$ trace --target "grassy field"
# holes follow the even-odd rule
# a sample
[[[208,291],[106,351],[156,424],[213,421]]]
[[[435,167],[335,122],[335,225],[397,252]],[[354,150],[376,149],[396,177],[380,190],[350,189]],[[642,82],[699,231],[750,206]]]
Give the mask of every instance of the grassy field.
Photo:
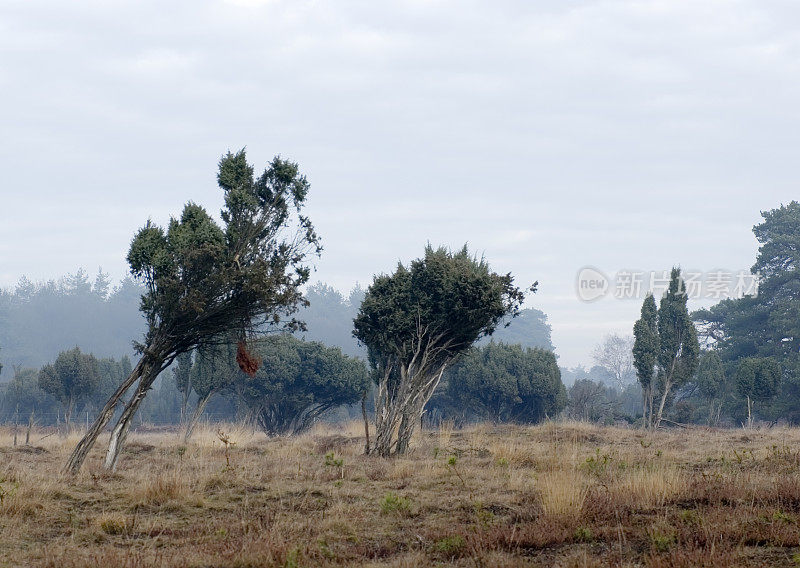
[[[389,460],[362,456],[363,438],[357,424],[333,429],[319,429],[299,437],[267,440],[263,435],[228,424],[221,427],[235,444],[226,451],[213,428],[205,429],[186,448],[172,432],[133,433],[116,474],[106,474],[99,468],[100,452],[93,454],[80,476],[71,480],[58,473],[78,435],[65,437],[34,431],[29,446],[13,447],[10,429],[0,430],[0,565],[89,566],[435,566],[787,566],[800,565],[800,430],[681,430],[653,433],[569,423],[550,423],[535,427],[475,427],[459,432],[447,427],[418,434],[408,457]]]

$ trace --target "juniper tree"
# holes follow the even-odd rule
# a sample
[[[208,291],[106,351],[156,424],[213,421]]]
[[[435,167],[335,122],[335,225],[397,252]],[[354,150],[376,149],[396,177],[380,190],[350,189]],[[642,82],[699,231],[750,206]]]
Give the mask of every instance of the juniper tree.
[[[276,157],[260,176],[256,178],[243,150],[233,154],[229,152],[219,161],[217,181],[225,197],[219,225],[200,205],[188,202],[179,218],[172,218],[165,229],[149,221],[134,237],[127,256],[132,275],[145,285],[140,307],[147,324],[145,338],[135,346],[141,356],[136,366],[108,400],[88,432],[75,448],[64,470],[77,473],[100,433],[113,416],[126,391],[132,391],[111,434],[105,461],[106,469],[114,468],[133,417],[157,376],[180,355],[203,345],[216,342],[219,337],[236,329],[242,339],[267,325],[295,328],[301,325],[292,316],[304,302],[301,287],[309,278],[308,256],[321,252],[319,240],[311,222],[302,212],[310,186],[296,164]]]
[[[100,373],[98,361],[93,355],[82,353],[79,348],[75,348],[59,353],[54,363],[43,366],[38,375],[38,385],[42,390],[55,398],[64,407],[64,419],[66,427],[69,428],[73,412],[78,401],[90,396],[100,386]]]
[[[718,423],[721,408],[725,385],[725,375],[723,363],[717,350],[709,350],[701,353],[694,381],[700,393],[706,400],[709,406],[708,424],[711,425]]]
[[[415,426],[448,365],[479,338],[491,334],[504,317],[517,315],[525,294],[514,285],[511,274],[501,275],[492,272],[485,261],[471,256],[466,247],[454,253],[444,248],[434,249],[428,244],[423,258],[412,261],[408,267],[399,264],[394,274],[377,276],[368,290],[354,323],[354,336],[367,347],[377,389],[375,418],[376,426],[375,452],[383,456],[406,451]]]
[[[236,362],[237,344],[232,342],[215,345],[206,345],[197,350],[194,362],[187,374],[189,386],[199,397],[195,408],[191,415],[185,420],[184,442],[188,442],[207,404],[213,395],[232,385],[243,374]]]
[[[687,296],[680,275],[680,269],[672,268],[669,287],[661,300],[657,316],[658,324],[658,346],[656,386],[660,395],[660,402],[653,426],[658,428],[663,418],[663,414],[667,401],[677,388],[689,381],[697,368],[699,353],[699,346],[696,330],[687,311]]]
[[[657,319],[658,314],[656,304],[652,294],[648,294],[643,302],[640,319],[634,325],[633,363],[636,370],[636,376],[642,388],[643,410],[643,426],[647,428],[651,427],[653,416],[653,380],[655,375],[659,346],[658,326]]]
[[[554,416],[566,407],[567,396],[554,352],[539,348],[524,348],[520,345],[511,345],[492,341],[487,345],[470,349],[445,373],[446,389],[445,394],[451,408],[460,408],[468,418],[490,420],[498,422],[535,423],[549,416]]]
[[[258,341],[255,345],[255,351],[262,360],[262,364],[253,378],[240,374],[237,388],[241,397],[264,432],[269,435],[298,433],[310,427],[315,420],[334,407],[357,402],[368,387],[369,377],[363,360],[344,355],[339,347],[328,347],[320,343],[303,341],[289,335],[283,334]]]
[[[737,391],[747,402],[747,426],[752,427],[752,402],[757,401],[762,402],[774,397],[777,392],[780,383],[781,371],[779,364],[772,358],[747,357],[740,360],[736,372],[736,379]]]

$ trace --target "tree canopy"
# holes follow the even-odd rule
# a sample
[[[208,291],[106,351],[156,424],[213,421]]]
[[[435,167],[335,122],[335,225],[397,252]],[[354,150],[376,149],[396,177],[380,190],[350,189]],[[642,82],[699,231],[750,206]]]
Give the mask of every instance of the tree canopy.
[[[242,339],[267,325],[295,329],[301,325],[292,315],[305,303],[301,288],[310,276],[309,256],[321,252],[320,241],[309,218],[302,213],[310,186],[296,164],[276,157],[258,178],[242,150],[234,154],[229,152],[219,161],[217,181],[224,194],[221,226],[199,205],[188,202],[179,218],[172,218],[165,230],[149,221],[134,237],[127,257],[132,275],[144,284],[141,306],[147,325],[146,338],[136,346],[142,357],[133,372],[111,397],[93,426],[75,450],[67,466],[69,471],[77,471],[102,428],[111,418],[114,408],[129,387],[138,384],[112,433],[105,467],[113,469],[132,418],[155,379],[178,355],[205,344],[217,342],[222,335],[237,330]]]
[[[458,354],[466,350],[478,339],[491,334],[505,317],[517,315],[525,294],[514,285],[511,274],[502,275],[492,272],[484,259],[473,258],[465,247],[456,252],[428,245],[422,258],[412,261],[408,267],[400,263],[393,274],[376,276],[366,295],[354,324],[354,334],[367,348],[378,386],[376,406],[376,451],[382,455],[404,452],[425,405],[433,393],[445,369]]]
[[[780,389],[783,396],[776,398],[769,409],[763,403],[759,411],[770,416],[783,416],[793,422],[800,420],[800,326],[800,203],[794,201],[762,213],[763,221],[752,228],[759,243],[758,255],[750,272],[761,275],[758,289],[743,297],[723,300],[710,308],[696,311],[693,315],[704,338],[717,348],[728,376],[738,375],[740,363],[747,358],[770,358],[780,369]],[[745,370],[753,364],[745,363]]]
[[[100,387],[100,371],[98,361],[93,355],[81,353],[79,347],[70,350],[60,353],[53,364],[46,364],[40,371],[38,377],[38,384],[41,389],[52,396],[64,406],[65,412],[65,421],[68,426],[77,401],[90,396]]]
[[[446,395],[451,407],[459,409],[468,420],[491,420],[497,422],[535,423],[547,417],[557,415],[566,406],[566,393],[554,353],[538,348],[524,348],[520,345],[491,342],[484,346],[470,349],[460,357],[454,365],[445,372],[443,382],[446,386]]]
[[[362,360],[344,355],[339,348],[326,346],[317,342],[306,342],[285,334],[261,339],[256,345],[256,351],[262,359],[262,364],[254,377],[240,376],[237,389],[260,426],[269,435],[295,433],[306,429],[329,409],[342,405],[356,403],[368,387],[369,378],[365,364]]]

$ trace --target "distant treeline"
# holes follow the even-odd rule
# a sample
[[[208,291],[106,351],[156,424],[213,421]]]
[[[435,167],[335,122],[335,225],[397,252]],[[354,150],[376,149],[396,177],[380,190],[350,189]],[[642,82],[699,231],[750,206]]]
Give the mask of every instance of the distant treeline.
[[[62,424],[69,414],[73,424],[91,420],[118,383],[126,376],[136,359],[133,342],[141,340],[145,326],[139,310],[142,287],[128,277],[114,287],[102,269],[92,278],[84,269],[57,280],[35,283],[23,277],[13,290],[0,290],[0,421],[25,423],[32,418],[39,424]],[[530,308],[524,310],[506,326],[502,324],[491,338],[484,338],[478,345],[488,350],[490,341],[516,345],[513,357],[539,360],[541,393],[528,390],[527,403],[503,411],[470,409],[463,393],[444,382],[431,406],[431,416],[467,419],[515,417],[533,421],[559,411],[564,405],[565,397],[553,350],[550,327],[543,312]],[[306,330],[296,334],[298,338],[338,348],[346,355],[366,360],[366,351],[352,335],[353,321],[366,292],[358,285],[346,295],[328,285],[318,282],[305,292],[310,304],[297,315],[306,325]],[[77,347],[84,354],[91,354],[100,363],[96,385],[69,404],[40,388],[40,369]],[[185,393],[171,371],[167,371],[155,382],[153,395],[147,398],[140,411],[137,421],[155,424],[178,424],[187,411],[187,406],[194,408],[199,398],[195,389]],[[237,420],[247,418],[252,409],[233,385],[214,391],[205,403],[204,416],[214,420]],[[350,418],[360,415],[360,407],[356,405],[328,412],[327,419]],[[464,372],[464,362],[449,373]],[[533,402],[540,394],[550,401]],[[473,384],[473,390],[479,398],[479,385]],[[551,354],[542,359],[538,352]],[[471,361],[476,350],[465,359]]]

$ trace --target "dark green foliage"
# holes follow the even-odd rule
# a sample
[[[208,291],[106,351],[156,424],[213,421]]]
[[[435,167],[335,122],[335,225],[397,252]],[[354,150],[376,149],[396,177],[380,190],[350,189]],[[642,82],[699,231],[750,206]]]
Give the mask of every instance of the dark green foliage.
[[[793,422],[800,421],[800,322],[800,203],[794,201],[773,210],[762,212],[763,222],[754,227],[753,231],[760,245],[756,261],[751,270],[762,277],[757,294],[737,299],[727,299],[707,309],[697,311],[692,315],[698,323],[704,337],[716,344],[729,376],[738,375],[741,360],[748,358],[770,358],[781,369],[781,397],[768,399],[762,402],[758,412],[765,418],[772,419],[782,416]],[[746,363],[743,372],[748,376],[751,363]]]
[[[678,268],[673,268],[668,289],[662,297],[657,312],[653,295],[648,295],[643,303],[640,319],[634,324],[634,367],[643,390],[644,416],[644,425],[657,428],[662,421],[664,412],[672,402],[676,392],[692,378],[697,367],[700,349],[696,330],[689,316],[687,308],[687,297]],[[657,394],[659,398],[657,410],[654,399]]]
[[[640,319],[634,324],[634,345],[633,349],[634,361],[638,381],[644,390],[650,388],[655,372],[655,367],[659,351],[659,343],[656,302],[652,294],[648,294],[642,306]]]
[[[220,334],[233,329],[252,330],[263,324],[275,324],[294,313],[304,301],[299,287],[307,282],[310,269],[303,264],[308,254],[320,252],[319,240],[308,218],[300,213],[309,186],[296,164],[275,158],[259,178],[255,178],[243,150],[235,154],[229,153],[220,160],[218,181],[225,194],[225,207],[221,214],[225,227],[220,227],[201,206],[191,203],[186,205],[180,219],[172,219],[166,231],[148,222],[133,239],[128,256],[132,274],[146,285],[141,307],[149,326],[143,350],[155,343],[164,344],[164,351],[173,356],[192,349]],[[285,323],[289,328],[297,328],[297,322],[290,320]],[[287,235],[287,229],[296,231],[294,235]]]
[[[658,355],[657,359],[659,370],[658,378],[662,381],[671,379],[675,386],[680,386],[686,383],[692,376],[697,367],[699,354],[699,346],[696,330],[689,316],[687,309],[687,297],[680,276],[679,268],[673,268],[669,288],[661,300],[658,312]]]
[[[364,361],[344,355],[339,348],[328,347],[316,342],[305,342],[288,335],[281,334],[258,341],[254,350],[262,359],[262,364],[253,379],[239,373],[236,389],[264,431],[270,435],[298,432],[307,428],[326,411],[337,406],[357,402],[370,382]]]
[[[429,245],[425,250],[424,258],[412,261],[408,268],[399,263],[394,274],[377,276],[368,291],[355,322],[354,336],[366,345],[373,359],[396,359],[398,363],[409,362],[420,340],[431,347],[438,347],[436,358],[440,361],[446,361],[471,346],[476,340],[493,332],[504,317],[517,314],[524,295],[514,284],[511,275],[500,275],[491,272],[486,261],[472,258],[466,247],[453,254],[445,248],[434,249]]]
[[[710,351],[703,351],[700,356],[698,367],[694,380],[700,394],[707,399],[714,399],[723,394],[726,382],[724,367],[718,351],[714,350]]]
[[[41,418],[52,419],[43,421],[45,423],[55,423],[55,417],[52,411],[59,403],[50,395],[41,389],[38,384],[38,378],[39,374],[37,370],[28,368],[22,369],[18,368],[10,381],[4,385],[0,415],[3,420],[19,422],[26,420],[33,413],[37,416],[37,420],[42,422]]]
[[[80,348],[76,348],[60,353],[53,364],[45,365],[40,371],[38,377],[38,384],[41,389],[51,395],[63,405],[66,424],[69,424],[75,405],[91,396],[100,386],[100,373],[98,361],[93,355],[81,353]]]
[[[766,358],[747,357],[740,360],[736,372],[736,384],[738,393],[744,398],[748,398],[753,401],[763,402],[770,399],[776,395],[780,384],[780,365],[772,359]]]
[[[517,315],[525,294],[516,287],[510,274],[500,275],[492,272],[486,262],[472,257],[466,247],[457,252],[451,252],[444,248],[434,249],[428,245],[423,258],[412,261],[408,267],[400,264],[392,275],[378,275],[368,290],[354,323],[354,336],[366,345],[378,388],[376,402],[376,451],[382,455],[405,452],[413,430],[448,364],[477,340],[492,333],[504,318]]]
[[[548,416],[554,417],[566,406],[566,391],[553,353],[542,349],[524,348],[518,345],[491,342],[486,346],[471,349],[459,358],[458,362],[445,372],[446,395],[451,407],[460,410],[469,419],[502,422],[535,423]]]

